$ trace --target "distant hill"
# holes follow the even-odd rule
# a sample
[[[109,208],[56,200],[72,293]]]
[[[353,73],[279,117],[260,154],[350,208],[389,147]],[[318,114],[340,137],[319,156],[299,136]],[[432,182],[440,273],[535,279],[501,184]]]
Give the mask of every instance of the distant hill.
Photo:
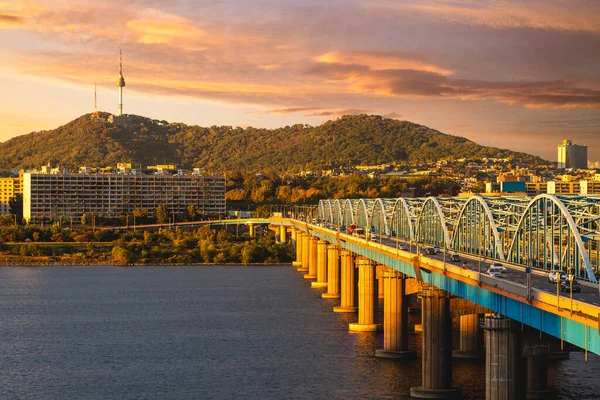
[[[465,138],[448,135],[421,125],[372,115],[353,115],[326,122],[316,127],[300,124],[273,129],[189,126],[181,123],[173,124],[133,115],[114,117],[114,124],[105,120],[110,114],[101,113],[102,119],[92,119],[90,114],[84,115],[54,130],[36,132],[13,138],[0,144],[0,169],[38,168],[48,162],[75,170],[80,166],[113,166],[120,162],[131,162],[135,165],[174,163],[184,168],[201,167],[211,170],[257,170],[269,167],[289,171],[310,168],[324,168],[365,164],[370,165],[405,161],[413,162],[430,161],[448,157],[460,158],[511,157],[532,164],[543,162],[540,158],[526,154],[479,145]]]

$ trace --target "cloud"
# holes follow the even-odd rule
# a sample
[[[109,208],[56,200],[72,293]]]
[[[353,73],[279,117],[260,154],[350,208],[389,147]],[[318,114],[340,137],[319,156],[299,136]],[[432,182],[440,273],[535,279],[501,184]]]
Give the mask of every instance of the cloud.
[[[268,110],[260,113],[265,114],[288,114],[301,112],[317,110],[322,110],[325,108],[321,107],[298,107],[294,108],[290,108],[280,109]]]
[[[416,0],[400,2],[392,0],[374,0],[367,3],[371,6],[375,5],[404,14],[429,17],[443,22],[456,24],[491,27],[495,29],[518,28],[530,28],[546,30],[600,32],[600,3],[587,0],[561,0],[552,2],[545,0],[532,0],[525,2],[518,0],[490,1],[482,1],[466,0],[459,2],[452,0]]]
[[[343,65],[362,65],[374,70],[403,69],[431,72],[446,76],[452,74],[452,71],[415,59],[413,56],[394,53],[372,52],[341,52],[337,51],[324,54],[318,57],[317,61],[321,63]]]
[[[349,64],[327,62],[314,65],[308,72],[323,76],[325,80],[332,80],[345,83],[354,92],[372,93],[385,96],[405,96],[469,100],[493,100],[501,103],[524,106],[530,108],[574,108],[578,107],[595,108],[600,108],[600,91],[576,86],[575,84],[560,80],[552,81],[521,81],[517,80],[504,82],[492,81],[457,79],[433,72],[409,69],[398,69],[374,70],[367,65]]]
[[[4,14],[0,13],[0,28],[6,27],[10,28],[16,26],[22,25],[26,23],[26,19],[23,17],[18,15]]]
[[[325,117],[334,118],[346,115],[368,114],[372,113],[377,110],[367,109],[352,108],[348,109],[343,109],[324,111],[313,112],[301,115],[306,118],[315,117]]]

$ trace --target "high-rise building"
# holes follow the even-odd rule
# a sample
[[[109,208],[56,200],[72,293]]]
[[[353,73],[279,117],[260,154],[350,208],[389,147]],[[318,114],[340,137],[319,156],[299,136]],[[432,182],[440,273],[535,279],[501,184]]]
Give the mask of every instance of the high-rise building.
[[[572,143],[572,140],[563,140],[562,144],[558,146],[558,168],[562,168],[587,169],[587,146],[583,145],[576,145]]]
[[[225,177],[221,175],[204,175],[199,168],[192,171],[176,169],[132,169],[127,165],[121,165],[118,171],[102,172],[110,169],[80,168],[80,173],[71,173],[65,170],[51,169],[37,173],[25,173],[23,179],[23,213],[26,220],[34,223],[63,217],[75,221],[80,220],[83,214],[112,218],[130,214],[137,209],[145,209],[150,216],[159,205],[165,205],[172,215],[179,217],[184,216],[189,206],[194,206],[199,215],[213,216],[226,214],[225,189]]]
[[[0,214],[8,214],[11,212],[9,202],[15,195],[23,193],[22,183],[23,179],[22,173],[19,177],[14,177],[0,178]]]

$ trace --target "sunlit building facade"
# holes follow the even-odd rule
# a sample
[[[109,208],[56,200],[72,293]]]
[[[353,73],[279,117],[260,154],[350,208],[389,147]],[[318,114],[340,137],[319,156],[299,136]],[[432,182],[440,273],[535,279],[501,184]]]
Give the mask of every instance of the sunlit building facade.
[[[571,140],[563,140],[562,144],[558,146],[558,168],[587,169],[587,146],[581,145],[577,145],[573,144]]]
[[[145,209],[151,216],[159,205],[164,204],[173,216],[185,216],[188,206],[194,206],[200,215],[213,216],[226,214],[225,195],[225,177],[221,175],[203,175],[199,169],[192,171],[156,169],[141,169],[119,168],[118,171],[102,172],[107,170],[84,168],[80,168],[80,173],[52,170],[56,173],[25,173],[23,179],[23,213],[26,220],[33,223],[64,218],[75,221],[80,220],[83,214],[109,218],[131,215],[135,209]]]

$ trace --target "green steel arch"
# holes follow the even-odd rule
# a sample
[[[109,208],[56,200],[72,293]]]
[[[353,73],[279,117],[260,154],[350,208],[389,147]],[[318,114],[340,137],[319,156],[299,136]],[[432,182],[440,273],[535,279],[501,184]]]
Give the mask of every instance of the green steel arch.
[[[525,209],[518,226],[509,251],[509,260],[514,263],[526,265],[530,259],[534,260],[535,266],[544,270],[559,269],[572,273],[581,278],[596,281],[588,254],[578,227],[569,209],[576,212],[577,204],[570,202],[579,198],[560,197],[550,194],[541,194],[532,199]]]
[[[422,208],[423,199],[417,198],[408,199],[400,198],[395,203],[392,211],[391,226],[392,236],[396,236],[397,238],[410,241],[415,240],[416,236],[416,224],[418,216],[414,210]]]
[[[353,203],[351,199],[344,199],[346,200],[341,200],[341,204],[343,205],[342,210],[342,222],[344,223],[340,224],[345,228],[346,228],[350,225],[355,223],[355,213]]]
[[[359,199],[355,201],[354,206],[356,215],[355,222],[359,228],[363,228],[366,230],[370,230],[369,209],[366,199]]]
[[[485,200],[480,196],[476,195],[468,199],[461,209],[456,222],[452,236],[452,249],[458,251],[501,260],[505,260],[505,258],[500,237],[492,211]]]
[[[395,199],[378,198],[374,201],[372,206],[370,218],[371,222],[371,228],[376,232],[380,234],[389,235],[390,233],[390,222],[393,208],[396,201]]]
[[[416,236],[419,243],[427,244],[440,247],[441,248],[445,248],[446,244],[450,244],[450,239],[445,217],[440,204],[437,199],[433,197],[429,197],[424,203],[418,218]]]
[[[342,205],[340,200],[339,199],[335,199],[334,201],[333,199],[332,212],[332,218],[333,218],[331,222],[336,225],[341,225],[342,217]]]

